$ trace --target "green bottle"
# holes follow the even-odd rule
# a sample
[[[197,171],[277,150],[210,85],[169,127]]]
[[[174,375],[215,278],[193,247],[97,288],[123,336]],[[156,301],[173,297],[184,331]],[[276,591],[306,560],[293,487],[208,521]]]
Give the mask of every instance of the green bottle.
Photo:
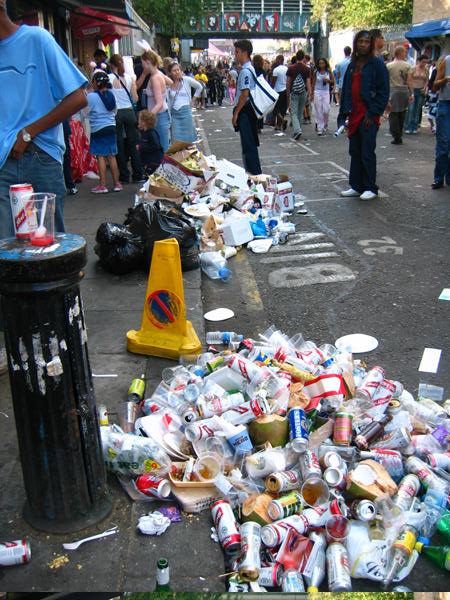
[[[170,585],[169,564],[167,558],[160,558],[157,563],[156,580],[156,584],[155,591],[170,591]]]
[[[450,546],[426,546],[421,543],[416,543],[416,550],[423,554],[429,558],[437,565],[441,568],[450,571]]]
[[[450,542],[450,512],[446,512],[441,518],[438,522],[437,526],[438,530],[446,540],[446,541]]]

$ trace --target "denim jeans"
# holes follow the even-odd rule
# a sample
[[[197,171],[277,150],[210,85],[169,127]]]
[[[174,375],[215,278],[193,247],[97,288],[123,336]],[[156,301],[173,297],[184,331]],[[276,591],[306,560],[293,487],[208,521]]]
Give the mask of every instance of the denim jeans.
[[[243,165],[247,172],[253,175],[258,175],[262,173],[258,150],[257,141],[255,138],[255,130],[257,125],[251,121],[251,117],[247,111],[243,109],[239,113],[237,122],[239,129],[241,145],[242,149]]]
[[[405,127],[405,131],[417,131],[420,125],[421,116],[422,112],[422,108],[425,98],[422,89],[414,88],[414,97],[413,102],[409,105],[408,110]]]
[[[301,123],[303,116],[303,112],[306,101],[307,94],[306,90],[300,94],[291,93],[290,102],[290,107],[291,115],[293,130],[293,135],[295,135],[302,132]]]
[[[10,205],[9,188],[12,184],[29,183],[33,186],[34,192],[50,192],[56,194],[55,231],[60,232],[65,232],[63,213],[64,197],[66,193],[63,172],[63,165],[33,143],[31,143],[21,158],[17,160],[9,157],[0,170],[0,239],[15,236],[14,228]]]
[[[436,123],[436,140],[435,161],[434,180],[436,183],[440,183],[446,180],[447,185],[450,185],[450,101],[439,101],[437,108]]]
[[[359,126],[357,131],[349,138],[349,153],[351,157],[349,179],[350,187],[360,193],[367,191],[378,193],[378,188],[376,184],[376,156],[375,152],[376,144],[376,138],[378,130],[376,124],[372,122],[371,127],[366,127],[363,120]]]
[[[165,153],[169,147],[170,143],[170,118],[169,111],[168,110],[158,113],[157,118],[157,122],[155,128],[159,135],[162,148]]]

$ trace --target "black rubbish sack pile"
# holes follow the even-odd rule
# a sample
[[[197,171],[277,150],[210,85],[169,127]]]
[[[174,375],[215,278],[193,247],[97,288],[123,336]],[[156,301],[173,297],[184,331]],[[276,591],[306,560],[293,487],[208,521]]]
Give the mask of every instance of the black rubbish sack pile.
[[[166,207],[159,201],[139,203],[135,208],[129,208],[123,225],[104,223],[97,230],[95,251],[99,258],[101,266],[110,272],[117,274],[124,274],[139,268],[144,268],[148,271],[150,267],[154,242],[175,237],[179,244],[182,270],[186,271],[198,268],[199,264],[197,236],[195,228],[179,209]]]

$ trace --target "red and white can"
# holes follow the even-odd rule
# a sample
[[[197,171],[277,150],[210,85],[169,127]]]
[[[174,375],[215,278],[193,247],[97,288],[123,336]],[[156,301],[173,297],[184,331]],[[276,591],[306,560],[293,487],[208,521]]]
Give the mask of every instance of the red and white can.
[[[9,189],[10,201],[12,216],[15,230],[15,234],[18,239],[30,239],[30,234],[29,219],[32,218],[36,219],[36,216],[32,217],[32,202],[29,198],[34,191],[31,184],[23,183],[25,184],[19,184],[11,185]]]
[[[245,358],[240,355],[234,355],[228,362],[228,367],[232,370],[240,374],[249,382],[259,373],[260,367],[251,361]]]
[[[450,452],[443,453],[431,453],[426,456],[427,460],[430,465],[434,468],[440,468],[445,470],[450,471]]]
[[[383,368],[379,366],[375,366],[367,372],[367,373],[361,384],[357,390],[356,394],[356,398],[364,398],[369,400],[373,399],[381,383],[385,377],[385,372]]]
[[[398,489],[397,494],[393,497],[394,504],[404,511],[408,511],[410,508],[414,499],[419,492],[421,484],[417,475],[411,473],[404,476],[398,485]]]
[[[282,564],[276,563],[270,566],[261,568],[259,572],[259,576],[257,581],[260,586],[267,587],[279,587],[281,584],[283,571]]]
[[[228,554],[232,554],[240,549],[241,541],[241,535],[239,530],[239,526],[232,510],[230,503],[227,500],[221,499],[212,504],[211,509],[212,518],[221,544],[224,550]]]
[[[170,484],[168,480],[157,476],[152,475],[147,473],[142,475],[137,478],[136,482],[136,486],[140,492],[148,496],[163,499],[167,498],[171,494],[171,489]]]
[[[310,526],[308,519],[303,515],[292,515],[290,516],[267,525],[262,528],[261,533],[261,539],[265,546],[269,548],[280,546],[286,537],[289,531],[293,528],[300,534],[305,534]]]
[[[25,539],[20,540],[16,540],[8,542],[0,542],[0,567],[9,566],[20,564],[25,564],[29,562],[31,557],[31,551],[29,542]]]
[[[310,450],[311,449],[307,449],[301,456],[299,460],[299,464],[303,480],[305,481],[311,477],[318,476],[320,477],[322,473],[318,458],[315,452]]]
[[[302,479],[301,473],[299,469],[294,468],[290,470],[272,473],[265,480],[266,489],[270,492],[278,493],[278,492],[296,489],[300,487]]]

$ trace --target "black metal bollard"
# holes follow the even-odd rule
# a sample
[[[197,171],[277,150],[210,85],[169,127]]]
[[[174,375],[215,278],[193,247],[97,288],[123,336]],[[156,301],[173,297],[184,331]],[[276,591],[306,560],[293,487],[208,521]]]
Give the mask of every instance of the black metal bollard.
[[[23,514],[28,523],[38,530],[55,533],[73,532],[94,524],[107,516],[111,509],[111,501],[108,493],[87,346],[87,339],[79,285],[81,270],[86,264],[86,241],[78,235],[58,234],[52,247],[44,248],[34,247],[12,238],[0,241],[0,290],[11,387],[23,475],[27,499]]]

